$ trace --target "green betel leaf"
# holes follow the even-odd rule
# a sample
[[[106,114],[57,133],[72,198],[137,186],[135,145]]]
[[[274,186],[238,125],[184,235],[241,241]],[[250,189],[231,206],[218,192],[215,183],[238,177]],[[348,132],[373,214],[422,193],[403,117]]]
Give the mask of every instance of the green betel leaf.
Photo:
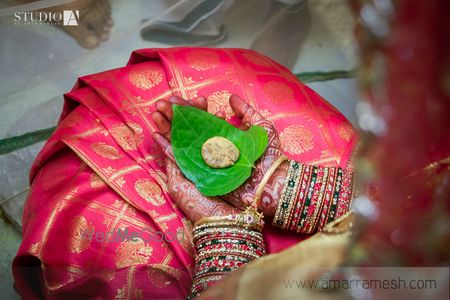
[[[185,106],[173,105],[173,114],[172,129],[171,133],[173,152],[177,163],[186,178],[193,182],[201,193],[207,196],[216,196],[226,194],[236,189],[250,177],[255,162],[264,152],[268,143],[268,136],[266,131],[263,127],[257,126],[252,126],[246,131],[241,130],[233,126],[224,120],[206,112],[193,107]],[[217,136],[224,137],[232,142],[238,149],[240,153],[239,159],[230,167],[219,169],[209,167],[203,159],[201,151],[202,146],[208,139]]]

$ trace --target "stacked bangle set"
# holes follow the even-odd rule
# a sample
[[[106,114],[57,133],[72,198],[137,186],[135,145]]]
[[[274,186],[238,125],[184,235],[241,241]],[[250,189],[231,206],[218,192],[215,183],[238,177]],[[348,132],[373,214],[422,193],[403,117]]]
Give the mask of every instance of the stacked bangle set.
[[[263,215],[257,211],[258,202],[265,184],[280,164],[288,158],[281,156],[275,161],[262,180],[255,194],[255,203],[240,214],[215,217],[204,218],[196,222],[193,233],[195,250],[195,265],[193,283],[189,299],[196,297],[203,291],[225,277],[228,273],[266,254],[262,233],[263,221]],[[314,166],[300,164],[294,161],[290,161],[287,177],[281,194],[273,221],[274,226],[300,233],[308,234],[321,229],[328,223],[348,212],[352,198],[353,184],[353,174],[340,168]]]
[[[321,229],[328,223],[346,213],[349,209],[351,203],[353,187],[353,174],[340,168],[315,166],[313,165],[303,165],[291,160],[289,167],[287,177],[281,195],[273,221],[273,225],[285,229],[295,231],[299,233],[309,234]]]
[[[196,251],[194,275],[190,298],[198,296],[201,292],[221,279],[230,272],[251,261],[265,255],[265,248],[262,233],[262,215],[256,211],[254,207],[250,207],[240,214],[217,217],[203,218],[197,222],[193,232],[195,251]]]

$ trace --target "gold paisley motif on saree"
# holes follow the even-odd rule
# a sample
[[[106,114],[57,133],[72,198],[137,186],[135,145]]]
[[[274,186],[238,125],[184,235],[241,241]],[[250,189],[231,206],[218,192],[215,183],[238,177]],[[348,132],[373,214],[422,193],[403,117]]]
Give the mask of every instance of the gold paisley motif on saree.
[[[276,104],[283,104],[291,102],[294,100],[294,92],[292,88],[285,83],[280,81],[269,81],[264,84],[263,89],[264,93],[267,97],[272,102]]]
[[[218,91],[213,93],[207,97],[208,103],[208,112],[212,114],[216,114],[220,112],[224,113],[226,117],[227,118],[231,117],[234,113],[230,105],[229,104],[229,99],[231,95],[230,91],[225,90],[221,90],[223,91]]]
[[[96,190],[107,186],[106,182],[96,173],[92,173],[90,177],[90,187]]]
[[[118,124],[113,126],[110,130],[112,135],[120,146],[125,150],[137,150],[138,146],[142,143],[144,139],[143,134],[143,129],[136,123],[130,122],[127,124]]]
[[[136,181],[135,185],[135,189],[138,194],[147,201],[152,204],[156,206],[160,206],[166,203],[166,201],[163,195],[162,196],[162,191],[160,187],[154,182],[148,179],[144,179]]]
[[[293,125],[285,128],[281,133],[279,137],[283,149],[288,152],[292,154],[300,154],[313,149],[313,135],[310,129],[304,127],[299,125]]]
[[[211,69],[216,68],[220,62],[218,54],[212,51],[208,50],[193,50],[188,54],[186,59],[187,59],[188,64],[194,69],[198,71],[203,71]]]
[[[122,158],[122,157],[119,151],[115,147],[102,142],[97,142],[99,143],[95,143],[91,144],[91,148],[95,153],[104,158],[112,160],[116,160]]]
[[[145,68],[138,68],[133,70],[129,73],[128,78],[131,84],[137,88],[144,90],[150,89],[161,83],[163,78],[163,74],[158,70],[153,69],[149,67]]]
[[[138,238],[128,239],[121,242],[117,249],[115,262],[117,268],[122,268],[142,264],[147,264],[151,256],[153,251],[153,247],[145,243],[142,239]]]
[[[85,250],[89,246],[90,242],[89,234],[94,232],[95,228],[93,224],[87,221],[85,217],[81,216],[76,216],[72,221],[72,228],[71,232],[70,237],[72,237],[69,241],[69,248],[70,252],[75,253],[80,253]]]
[[[348,142],[349,142],[354,132],[352,128],[347,124],[343,123],[344,124],[339,124],[337,131],[339,136],[341,137],[343,141]]]

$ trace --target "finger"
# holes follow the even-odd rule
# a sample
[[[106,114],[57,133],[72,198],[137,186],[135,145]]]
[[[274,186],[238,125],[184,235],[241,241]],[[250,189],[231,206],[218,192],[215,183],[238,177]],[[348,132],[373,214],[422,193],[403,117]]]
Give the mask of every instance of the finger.
[[[217,112],[215,115],[220,118],[223,119],[225,119],[225,114],[222,112]]]
[[[193,102],[194,102],[194,106],[202,110],[207,111],[207,98],[205,97],[199,96],[201,97],[197,97]]]
[[[242,124],[245,126],[249,127],[252,125],[260,125],[264,127],[270,126],[270,123],[264,122],[262,122],[266,120],[252,107],[250,105],[249,107],[244,115],[242,119]]]
[[[154,112],[150,115],[157,126],[161,134],[162,134],[166,137],[164,138],[170,139],[171,125],[171,124],[161,112],[157,111]]]
[[[182,97],[176,96],[172,96],[169,98],[169,102],[173,104],[181,105],[186,106],[193,106],[195,107],[206,111],[207,107],[207,99],[204,97],[199,97],[193,100],[194,101],[183,99]]]
[[[172,180],[176,180],[178,181],[183,179],[184,181],[185,179],[181,171],[175,162],[170,159],[167,159],[166,162],[166,167],[167,173],[169,176],[171,181]]]
[[[236,208],[217,197],[207,197],[201,194],[192,182],[185,178],[176,163],[167,160],[166,165],[166,171],[168,175],[168,179],[169,191],[175,202],[191,220],[195,221],[203,217],[228,215],[238,213],[239,209]]]
[[[169,102],[164,100],[160,100],[156,102],[156,108],[160,113],[164,115],[166,119],[170,122],[172,120],[173,116],[172,104]]]
[[[167,157],[171,159],[174,163],[175,161],[172,148],[170,142],[161,134],[157,132],[156,131],[153,135],[153,137],[158,146],[160,147]]]
[[[231,107],[237,117],[242,118],[244,118],[243,117],[249,108],[250,106],[236,95],[235,96],[234,94],[230,96],[229,101]]]
[[[261,123],[265,128],[267,126],[263,125],[268,122],[262,122],[266,120],[255,110],[255,109],[246,103],[236,95],[232,95],[231,97],[230,95],[230,105],[237,116],[242,118],[242,123],[243,127],[249,127],[252,125],[256,125]]]
[[[192,106],[192,103],[189,101],[178,96],[172,96],[169,98],[169,102],[173,104],[181,105],[186,106]]]

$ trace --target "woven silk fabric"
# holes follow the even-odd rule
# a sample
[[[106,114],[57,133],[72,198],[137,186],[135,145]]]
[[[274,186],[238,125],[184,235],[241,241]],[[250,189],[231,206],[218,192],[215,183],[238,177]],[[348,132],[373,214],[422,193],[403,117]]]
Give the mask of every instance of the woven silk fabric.
[[[144,49],[133,52],[127,66],[80,78],[71,92],[65,94],[65,104],[57,129],[37,157],[30,174],[31,190],[25,206],[23,221],[23,240],[13,264],[16,289],[26,298],[39,298],[89,297],[131,299],[166,298],[183,298],[188,294],[192,279],[193,264],[192,249],[192,224],[173,203],[167,189],[163,154],[152,139],[152,133],[157,129],[150,116],[157,100],[176,95],[189,99],[201,96],[208,97],[208,110],[212,113],[223,112],[232,123],[233,113],[228,103],[229,95],[236,94],[245,100],[276,126],[285,155],[302,163],[347,167],[357,138],[352,126],[335,108],[299,81],[290,71],[268,58],[253,51],[240,49],[172,48],[168,49]],[[264,235],[269,253],[278,252],[303,240],[306,236],[293,233],[284,233],[266,224]],[[124,238],[122,233],[127,231],[135,236]]]

